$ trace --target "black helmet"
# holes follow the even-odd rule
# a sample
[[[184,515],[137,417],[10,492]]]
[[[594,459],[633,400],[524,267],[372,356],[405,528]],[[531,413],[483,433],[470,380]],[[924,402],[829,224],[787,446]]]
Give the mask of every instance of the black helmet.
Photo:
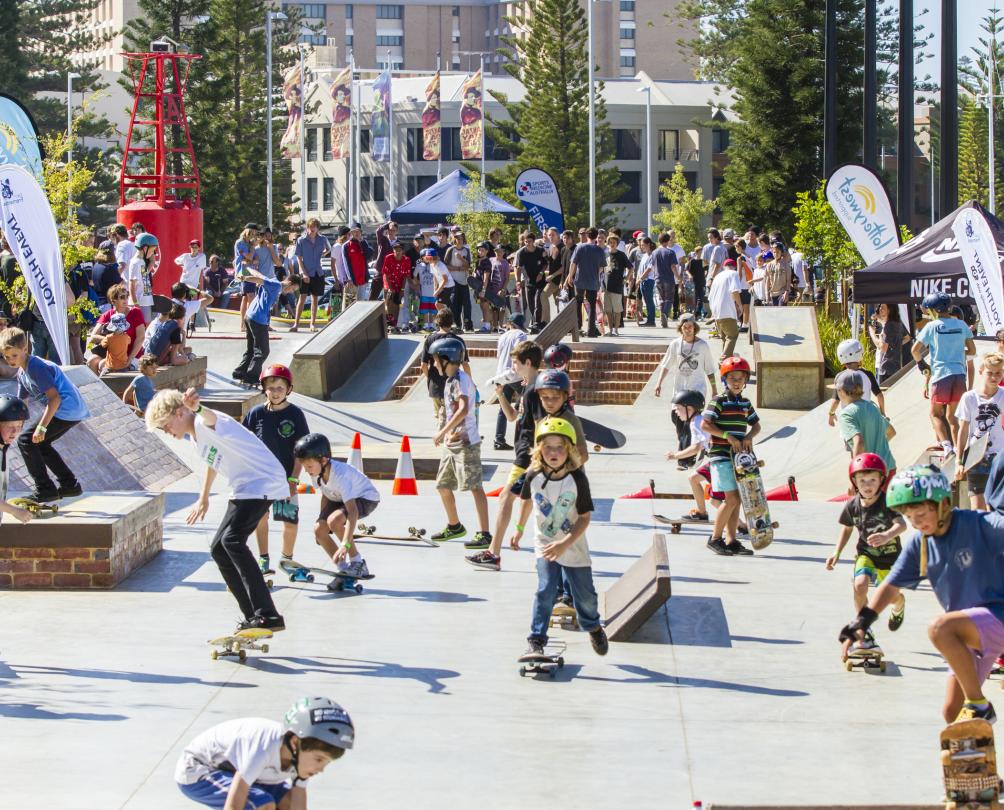
[[[544,362],[553,368],[564,366],[571,360],[573,353],[571,348],[565,344],[561,343],[557,343],[548,347],[543,354],[543,358]]]
[[[458,363],[462,362],[464,356],[465,348],[464,344],[457,338],[449,337],[439,339],[433,342],[428,350],[431,356],[444,356],[450,363]]]
[[[947,313],[951,305],[951,298],[946,294],[942,292],[933,292],[925,296],[922,301],[922,307],[925,309],[930,309],[938,313]]]
[[[569,375],[564,371],[557,369],[547,369],[539,374],[535,381],[534,386],[537,390],[544,389],[556,389],[569,392],[571,388],[571,381]]]
[[[329,440],[323,434],[317,433],[311,433],[304,436],[297,441],[294,447],[294,457],[298,459],[331,457],[331,449]]]
[[[29,411],[27,405],[20,399],[8,395],[0,396],[0,422],[25,421],[29,419]]]
[[[696,390],[688,390],[680,390],[673,396],[672,403],[675,405],[680,405],[692,407],[698,411],[703,411],[705,404],[705,398],[703,394]]]

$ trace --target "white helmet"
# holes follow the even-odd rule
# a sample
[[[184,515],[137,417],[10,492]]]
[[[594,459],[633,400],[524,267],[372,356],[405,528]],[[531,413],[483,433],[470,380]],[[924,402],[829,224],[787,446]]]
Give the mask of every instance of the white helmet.
[[[845,365],[849,363],[862,361],[864,353],[864,349],[860,341],[853,339],[845,339],[839,343],[837,350],[837,354],[839,362]]]

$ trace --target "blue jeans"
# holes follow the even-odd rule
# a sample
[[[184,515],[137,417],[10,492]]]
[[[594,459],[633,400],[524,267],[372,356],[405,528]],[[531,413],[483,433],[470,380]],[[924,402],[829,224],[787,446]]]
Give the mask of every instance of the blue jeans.
[[[61,362],[58,351],[47,327],[43,320],[36,318],[30,333],[33,355],[49,360],[57,364]]]
[[[534,601],[530,640],[537,640],[546,644],[549,621],[558,594],[562,587],[562,573],[570,587],[580,629],[589,632],[601,626],[598,610],[598,598],[593,584],[591,567],[565,567],[539,556],[536,560],[538,576],[538,586]]]
[[[655,320],[656,307],[654,298],[655,282],[654,278],[648,278],[641,282],[641,291],[644,299],[647,316],[647,324],[654,326]]]

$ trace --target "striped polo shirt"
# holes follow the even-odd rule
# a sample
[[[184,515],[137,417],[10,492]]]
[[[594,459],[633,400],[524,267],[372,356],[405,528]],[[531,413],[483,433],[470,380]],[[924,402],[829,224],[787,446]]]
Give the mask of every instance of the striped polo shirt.
[[[757,423],[759,419],[750,400],[741,394],[737,395],[726,392],[711,400],[702,415],[721,430],[740,438],[745,436],[749,428]],[[731,450],[728,442],[724,437],[712,436],[709,457],[713,460],[717,458],[731,458]]]

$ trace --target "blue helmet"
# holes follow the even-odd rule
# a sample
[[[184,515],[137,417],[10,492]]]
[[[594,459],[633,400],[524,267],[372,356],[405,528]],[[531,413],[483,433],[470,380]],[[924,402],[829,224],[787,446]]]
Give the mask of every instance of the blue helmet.
[[[927,295],[922,299],[922,308],[932,310],[938,313],[945,313],[949,311],[951,304],[951,299],[947,294],[940,292],[935,292]]]
[[[465,346],[459,339],[452,337],[446,337],[434,341],[429,348],[430,355],[435,356],[443,356],[448,362],[455,363],[462,363],[465,351]]]

